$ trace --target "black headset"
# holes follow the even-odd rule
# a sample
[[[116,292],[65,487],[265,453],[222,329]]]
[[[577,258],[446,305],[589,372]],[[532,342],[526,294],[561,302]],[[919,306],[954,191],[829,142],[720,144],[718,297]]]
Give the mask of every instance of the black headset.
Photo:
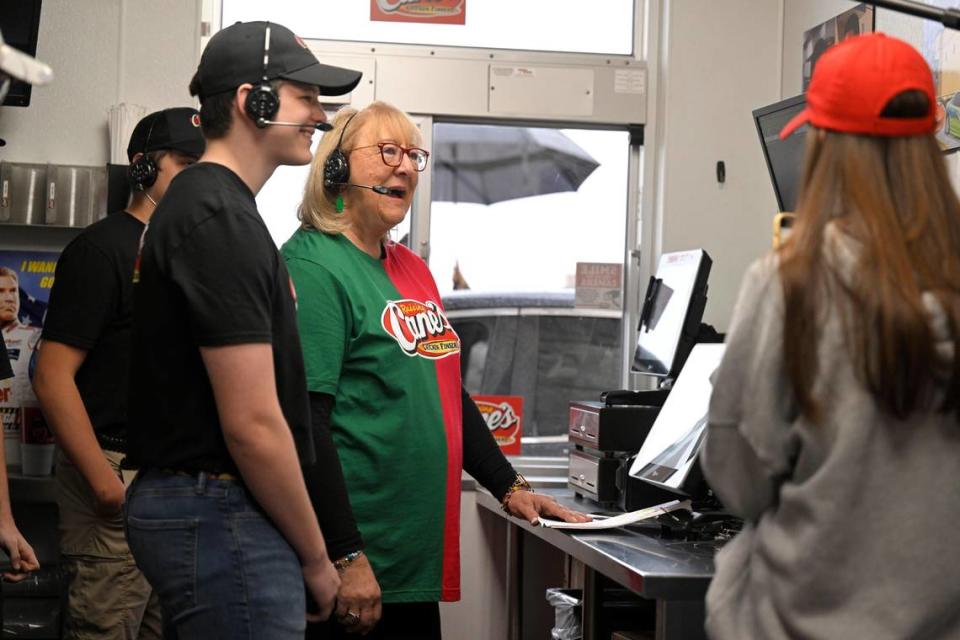
[[[128,167],[128,178],[134,188],[143,191],[150,187],[156,182],[159,170],[154,160],[148,155],[149,143],[151,139],[153,129],[157,121],[162,117],[162,113],[158,113],[151,122],[141,156]]]
[[[353,113],[347,120],[342,130],[336,147],[329,155],[324,164],[324,187],[329,189],[341,191],[348,181],[350,172],[348,160],[346,155],[341,148],[345,132],[348,126],[357,113]]]
[[[270,36],[271,31],[270,22],[266,22],[263,53],[263,75],[260,83],[252,88],[247,95],[244,106],[246,112],[258,128],[265,128],[270,120],[276,115],[280,107],[280,97],[267,78],[268,71]]]

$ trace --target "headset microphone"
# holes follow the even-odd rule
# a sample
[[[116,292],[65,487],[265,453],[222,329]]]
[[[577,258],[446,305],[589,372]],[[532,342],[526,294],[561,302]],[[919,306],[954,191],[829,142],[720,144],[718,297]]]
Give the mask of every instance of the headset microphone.
[[[302,128],[313,128],[320,131],[329,131],[333,129],[333,126],[326,122],[318,123],[300,123],[269,120],[265,118],[259,118],[255,121],[258,128],[264,128],[267,126],[290,126]]]
[[[375,185],[371,186],[352,183],[336,183],[340,186],[363,188],[371,190],[381,195],[389,195],[398,197],[402,197],[405,193],[402,189],[391,188],[381,185]]]

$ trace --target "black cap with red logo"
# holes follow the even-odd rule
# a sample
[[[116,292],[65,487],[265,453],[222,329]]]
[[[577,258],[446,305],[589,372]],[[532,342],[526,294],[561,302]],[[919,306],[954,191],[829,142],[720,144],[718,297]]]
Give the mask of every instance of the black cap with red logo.
[[[360,81],[361,72],[320,63],[302,40],[287,28],[279,24],[257,21],[236,23],[220,31],[211,38],[202,55],[198,69],[199,95],[201,99],[232,90],[245,83],[255,84],[267,80],[283,79],[318,87],[322,95],[334,96],[350,93]]]
[[[205,150],[205,141],[201,133],[199,112],[193,108],[177,107],[151,113],[140,120],[134,129],[127,148],[128,159],[132,161],[134,154],[162,150],[174,150],[199,158]]]

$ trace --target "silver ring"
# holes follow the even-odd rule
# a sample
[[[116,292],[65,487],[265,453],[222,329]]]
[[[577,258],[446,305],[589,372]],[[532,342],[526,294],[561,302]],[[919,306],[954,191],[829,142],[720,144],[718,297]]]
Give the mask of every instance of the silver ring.
[[[349,626],[356,625],[360,620],[360,616],[356,612],[348,611],[341,619],[344,625]]]

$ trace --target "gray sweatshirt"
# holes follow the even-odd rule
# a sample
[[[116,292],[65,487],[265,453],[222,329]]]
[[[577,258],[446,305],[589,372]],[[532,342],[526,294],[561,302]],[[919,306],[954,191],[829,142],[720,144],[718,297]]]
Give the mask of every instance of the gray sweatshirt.
[[[722,549],[716,558],[716,574],[707,595],[707,631],[713,639],[927,639],[960,638],[960,422],[955,414],[919,413],[902,422],[882,413],[855,375],[836,308],[826,315],[819,351],[819,373],[814,391],[824,410],[823,424],[815,425],[795,414],[783,365],[783,297],[775,257],[756,262],[746,274],[732,320],[724,359],[716,374],[702,463],[706,478],[728,508],[745,519],[744,530]],[[855,267],[856,243],[830,226],[825,235],[825,253],[842,278],[850,278]],[[955,355],[945,314],[934,296],[923,295],[940,354],[951,361]]]

